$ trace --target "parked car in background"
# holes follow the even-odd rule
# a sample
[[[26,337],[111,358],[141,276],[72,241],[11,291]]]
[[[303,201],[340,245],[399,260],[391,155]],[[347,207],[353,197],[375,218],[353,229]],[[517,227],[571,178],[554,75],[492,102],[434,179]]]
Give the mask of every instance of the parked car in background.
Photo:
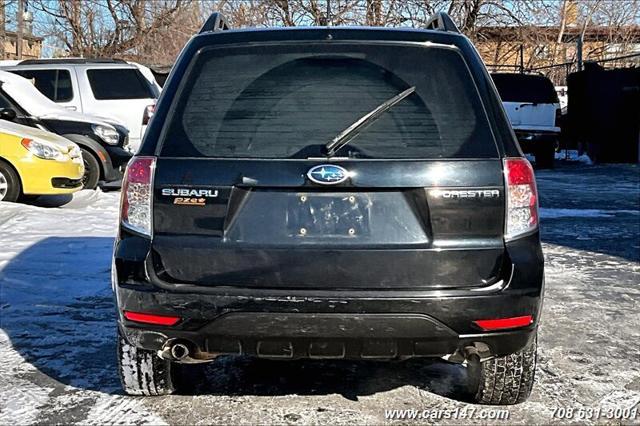
[[[55,133],[73,141],[80,146],[85,164],[85,173],[83,180],[84,188],[93,189],[99,184],[119,186],[122,176],[122,170],[132,155],[126,148],[128,141],[128,130],[120,123],[66,109],[53,102],[36,89],[29,80],[8,72],[0,71],[0,119],[11,121],[28,126],[35,127]]]
[[[218,355],[231,354],[280,359],[405,359],[415,357],[444,358],[466,364],[472,400],[484,404],[514,404],[526,400],[533,386],[536,361],[536,336],[543,294],[544,270],[538,225],[537,191],[533,169],[521,152],[479,54],[444,13],[430,21],[435,30],[327,27],[223,31],[219,14],[214,14],[179,55],[139,152],[129,163],[123,184],[119,232],[114,247],[112,279],[118,310],[118,354],[123,390],[136,396],[173,393],[183,364],[213,361]]]
[[[1,68],[34,81],[35,86],[47,97],[61,106],[71,110],[103,117],[116,119],[124,124],[129,130],[129,148],[134,152],[138,148],[159,94],[158,85],[150,82],[137,65],[131,64],[121,60],[65,58],[67,59],[50,59],[24,60],[13,66],[6,66]]]
[[[12,202],[32,196],[72,193],[82,189],[82,177],[84,173],[84,167],[80,148],[74,143],[58,135],[35,128],[14,123],[4,120],[0,120],[0,201],[8,201]]]
[[[536,166],[540,168],[548,168],[553,167],[556,149],[560,134],[560,128],[557,123],[560,115],[560,103],[553,83],[546,77],[539,75],[504,73],[495,73],[491,75],[502,100],[503,105],[523,151],[535,155]]]

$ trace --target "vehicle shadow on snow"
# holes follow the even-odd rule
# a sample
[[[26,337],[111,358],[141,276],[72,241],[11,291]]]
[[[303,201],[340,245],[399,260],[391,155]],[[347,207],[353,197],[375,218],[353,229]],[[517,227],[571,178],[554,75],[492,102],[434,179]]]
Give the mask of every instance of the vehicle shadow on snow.
[[[110,268],[113,239],[101,237],[71,238],[51,237],[40,241],[18,254],[0,270],[0,308],[1,328],[9,337],[11,345],[26,361],[56,381],[80,388],[110,392],[120,390],[115,368],[115,337],[114,306],[110,284]]]
[[[51,237],[38,242],[16,256],[0,272],[0,311],[1,327],[9,337],[12,347],[28,362],[55,381],[78,388],[117,394],[122,393],[117,374],[115,351],[115,311],[110,284],[110,267],[113,239],[96,237],[78,238]],[[453,399],[469,400],[465,390],[466,372],[464,367],[443,362],[420,359],[398,362],[311,361],[307,360],[287,362],[241,357],[222,357],[212,364],[200,366],[187,366],[183,380],[195,385],[188,393],[219,395],[309,395],[340,394],[349,399],[410,385]],[[43,385],[52,386],[44,377]]]
[[[456,400],[468,402],[470,398],[466,385],[467,377],[466,368],[439,360],[423,359],[414,359],[403,361],[350,361],[334,360],[330,361],[310,360],[282,361],[225,356],[207,365],[187,366],[182,380],[190,384],[180,392],[189,394],[274,396],[291,395],[322,395],[339,394],[350,400],[357,400],[361,396],[371,395],[409,385],[442,396]]]
[[[81,191],[71,194],[48,195],[34,196],[30,196],[22,202],[26,204],[47,208],[58,208],[60,207],[73,209],[76,208],[84,208],[93,203],[100,197],[101,190],[81,190]]]
[[[51,195],[33,196],[23,202],[26,204],[34,205],[40,207],[55,208],[64,206],[70,203],[73,199],[73,194],[65,194],[63,195]]]

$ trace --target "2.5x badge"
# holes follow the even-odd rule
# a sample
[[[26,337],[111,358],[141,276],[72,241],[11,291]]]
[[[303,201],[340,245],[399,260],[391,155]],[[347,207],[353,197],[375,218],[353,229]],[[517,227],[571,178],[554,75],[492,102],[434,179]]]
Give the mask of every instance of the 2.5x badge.
[[[174,197],[173,204],[178,205],[205,206],[207,198],[217,198],[219,194],[218,189],[203,189],[181,188],[163,188],[161,192],[163,196]]]

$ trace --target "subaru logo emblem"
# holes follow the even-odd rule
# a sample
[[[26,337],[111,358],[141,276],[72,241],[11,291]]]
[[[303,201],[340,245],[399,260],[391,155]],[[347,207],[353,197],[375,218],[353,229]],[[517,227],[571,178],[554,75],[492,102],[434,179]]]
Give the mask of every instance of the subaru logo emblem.
[[[342,167],[335,165],[326,164],[322,165],[319,165],[312,168],[307,172],[307,176],[312,182],[327,185],[333,185],[341,183],[347,180],[350,175],[348,171]]]

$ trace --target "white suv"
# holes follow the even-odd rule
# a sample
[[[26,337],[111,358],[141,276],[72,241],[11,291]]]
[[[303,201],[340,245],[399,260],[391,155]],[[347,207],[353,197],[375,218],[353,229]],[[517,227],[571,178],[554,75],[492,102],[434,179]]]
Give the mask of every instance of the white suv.
[[[138,148],[147,123],[151,116],[159,93],[157,86],[147,79],[136,65],[119,60],[85,59],[65,58],[67,59],[47,59],[25,60],[11,66],[2,66],[3,70],[15,73],[33,81],[36,87],[47,97],[67,109],[123,122],[129,130],[129,146],[134,153]]]
[[[546,77],[539,75],[507,73],[495,73],[491,75],[501,97],[503,105],[522,148],[525,152],[534,153],[537,168],[548,168],[553,167],[556,146],[559,140],[560,130],[557,123],[557,119],[560,114],[560,103],[553,83]]]

